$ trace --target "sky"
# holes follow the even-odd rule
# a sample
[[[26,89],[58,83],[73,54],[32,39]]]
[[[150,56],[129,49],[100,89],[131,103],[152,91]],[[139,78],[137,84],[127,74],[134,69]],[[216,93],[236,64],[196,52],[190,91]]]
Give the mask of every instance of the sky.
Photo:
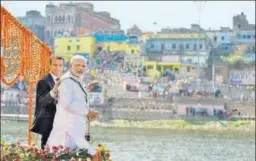
[[[232,28],[232,17],[239,14],[244,11],[250,24],[255,24],[255,1],[203,1],[199,2],[193,1],[86,1],[93,3],[96,11],[106,11],[110,12],[112,17],[120,20],[121,28],[125,30],[131,27],[135,24],[141,29],[145,32],[150,31],[156,32],[163,28],[167,27],[172,28],[176,28],[181,27],[190,28],[191,24],[200,24],[205,29],[220,29],[220,27],[228,27]],[[15,16],[25,16],[27,10],[36,10],[40,11],[42,15],[45,15],[45,5],[49,3],[50,1],[1,1],[1,5],[5,7]],[[68,1],[51,1],[55,4],[62,3],[68,3]],[[154,22],[157,22],[157,25],[154,25]],[[201,9],[199,13],[199,5]]]

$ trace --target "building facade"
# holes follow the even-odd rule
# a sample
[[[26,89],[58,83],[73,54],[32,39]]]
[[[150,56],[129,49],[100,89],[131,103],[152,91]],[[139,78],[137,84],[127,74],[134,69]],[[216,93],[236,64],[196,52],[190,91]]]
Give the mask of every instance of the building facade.
[[[120,25],[119,21],[111,17],[110,13],[106,12],[95,12],[93,4],[85,2],[81,3],[74,3],[62,3],[58,6],[51,4],[47,4],[45,11],[46,19],[45,34],[46,40],[50,45],[54,45],[53,44],[54,37],[59,36],[72,36],[84,34],[101,29],[108,28],[119,29]]]
[[[235,47],[235,43],[234,38],[235,40],[235,35],[232,29],[222,27],[220,30],[210,30],[206,31],[206,33],[209,39],[210,45],[212,49],[212,52],[215,52],[211,54],[210,53],[208,63],[213,63],[213,57],[216,61],[220,60],[221,55],[222,56],[227,56],[232,52],[234,51]]]
[[[125,41],[106,41],[102,42],[103,44],[103,49],[104,51],[113,52],[122,52],[126,54],[139,54],[140,52],[140,45],[138,44],[133,43],[131,44]]]
[[[37,35],[37,37],[41,39],[43,41],[44,41],[44,37],[45,23],[45,19],[41,14],[40,12],[35,10],[31,10],[26,12],[26,16],[22,17],[18,17],[19,20],[33,32]]]
[[[246,62],[252,63],[256,61],[255,54],[256,56],[255,52],[256,54],[255,45],[250,45],[252,46],[249,46],[242,58],[244,58],[242,59]]]
[[[236,44],[243,44],[241,43],[248,44],[255,44],[255,29],[253,30],[241,30],[237,31],[233,34],[235,34],[235,36],[234,40]]]
[[[55,55],[62,56],[65,58],[65,61],[69,61],[73,55],[81,55],[86,57],[87,58],[88,58],[94,54],[94,52],[96,41],[94,37],[92,36],[74,36],[72,37],[56,37],[54,42],[55,46],[54,50],[55,54]]]
[[[254,85],[255,87],[255,70],[251,69],[245,69],[241,70],[230,70],[229,74],[229,78],[230,84],[239,85]]]
[[[155,56],[173,55],[177,55],[180,56],[180,62],[187,64],[198,64],[202,66],[207,64],[207,60],[209,55],[209,52],[207,36],[204,34],[190,33],[186,33],[188,34],[158,34],[149,36],[147,40],[146,39],[145,51],[146,55],[151,55],[155,54]]]
[[[101,48],[105,51],[112,52],[122,52],[128,54],[136,54],[140,53],[140,49],[141,49],[140,45],[138,41],[138,36],[126,36],[123,30],[100,30],[102,31],[95,32],[92,34],[95,38],[97,43],[97,46]]]
[[[141,30],[137,25],[133,25],[132,27],[127,30],[127,35],[130,36],[139,36],[137,37],[141,36],[142,32]]]
[[[243,61],[251,63],[255,62],[255,38],[256,40],[255,31],[255,24],[249,24],[249,23],[246,18],[246,15],[242,12],[241,14],[233,17],[233,25],[235,37],[234,40],[236,44],[245,44],[248,46],[244,53],[242,57]]]
[[[243,11],[240,15],[233,16],[233,30],[236,31],[250,30],[254,30],[255,32],[255,24],[249,24],[249,23]]]
[[[145,76],[154,77],[159,77],[164,75],[164,73],[169,72],[175,73],[179,73],[180,72],[182,67],[180,62],[179,61],[179,57],[175,56],[165,56],[159,61],[155,60],[151,60],[147,58],[143,57],[142,61],[142,65],[144,69]]]

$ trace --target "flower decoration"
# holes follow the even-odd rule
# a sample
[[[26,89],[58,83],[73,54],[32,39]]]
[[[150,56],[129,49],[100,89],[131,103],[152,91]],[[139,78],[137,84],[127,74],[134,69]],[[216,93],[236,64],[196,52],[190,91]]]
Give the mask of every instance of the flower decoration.
[[[34,145],[30,146],[23,146],[19,143],[21,142],[12,143],[8,143],[1,139],[1,147],[0,145],[1,159],[3,161],[94,161],[91,155],[89,154],[88,153],[87,149],[78,149],[72,150],[69,148],[65,148],[61,145],[59,146],[55,146],[51,147],[47,146],[43,150],[39,149]],[[100,156],[101,159],[96,161],[112,161],[110,158],[110,154],[106,147],[104,145],[98,144],[97,150],[101,157]]]

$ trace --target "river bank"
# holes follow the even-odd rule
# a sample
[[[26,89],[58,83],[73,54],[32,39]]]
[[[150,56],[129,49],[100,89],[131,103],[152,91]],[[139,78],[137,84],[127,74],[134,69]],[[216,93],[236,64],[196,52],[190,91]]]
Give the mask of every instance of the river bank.
[[[179,119],[180,120],[175,119],[177,120],[156,120],[140,121],[118,120],[112,120],[104,122],[101,122],[97,120],[93,121],[90,123],[92,127],[97,127],[118,128],[129,128],[150,129],[166,129],[174,131],[192,131],[213,132],[223,132],[232,133],[236,132],[243,133],[251,133],[255,134],[255,120],[245,120],[227,121],[223,121],[213,120],[215,121],[207,120],[201,120],[203,121],[195,120],[190,120],[190,121]],[[12,116],[14,115],[9,116],[0,117],[2,121],[10,121],[27,122],[28,120],[27,115],[20,115],[16,117]]]
[[[198,121],[194,122],[182,120],[162,120],[142,121],[138,121],[118,120],[113,120],[106,123],[102,123],[98,121],[95,121],[91,122],[91,126],[96,127],[101,127],[122,128],[135,128],[148,129],[146,128],[153,129],[165,129],[183,131],[193,131],[212,132],[229,132],[234,133],[232,132],[251,133],[255,133],[255,121],[204,121],[202,122]]]

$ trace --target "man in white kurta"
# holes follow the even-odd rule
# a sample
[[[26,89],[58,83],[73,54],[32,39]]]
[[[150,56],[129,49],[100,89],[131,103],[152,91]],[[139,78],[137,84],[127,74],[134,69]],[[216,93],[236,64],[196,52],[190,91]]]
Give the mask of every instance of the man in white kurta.
[[[74,56],[71,60],[70,70],[61,78],[61,82],[58,88],[58,102],[56,108],[56,113],[53,125],[52,131],[47,142],[50,147],[55,146],[63,145],[64,147],[68,147],[72,149],[79,148],[83,148],[88,149],[88,153],[92,155],[96,155],[96,151],[91,146],[85,139],[85,134],[88,132],[86,127],[88,122],[87,117],[89,113],[92,114],[93,112],[89,110],[88,105],[86,101],[86,94],[80,85],[82,78],[83,73],[85,69],[86,60],[78,56]]]

